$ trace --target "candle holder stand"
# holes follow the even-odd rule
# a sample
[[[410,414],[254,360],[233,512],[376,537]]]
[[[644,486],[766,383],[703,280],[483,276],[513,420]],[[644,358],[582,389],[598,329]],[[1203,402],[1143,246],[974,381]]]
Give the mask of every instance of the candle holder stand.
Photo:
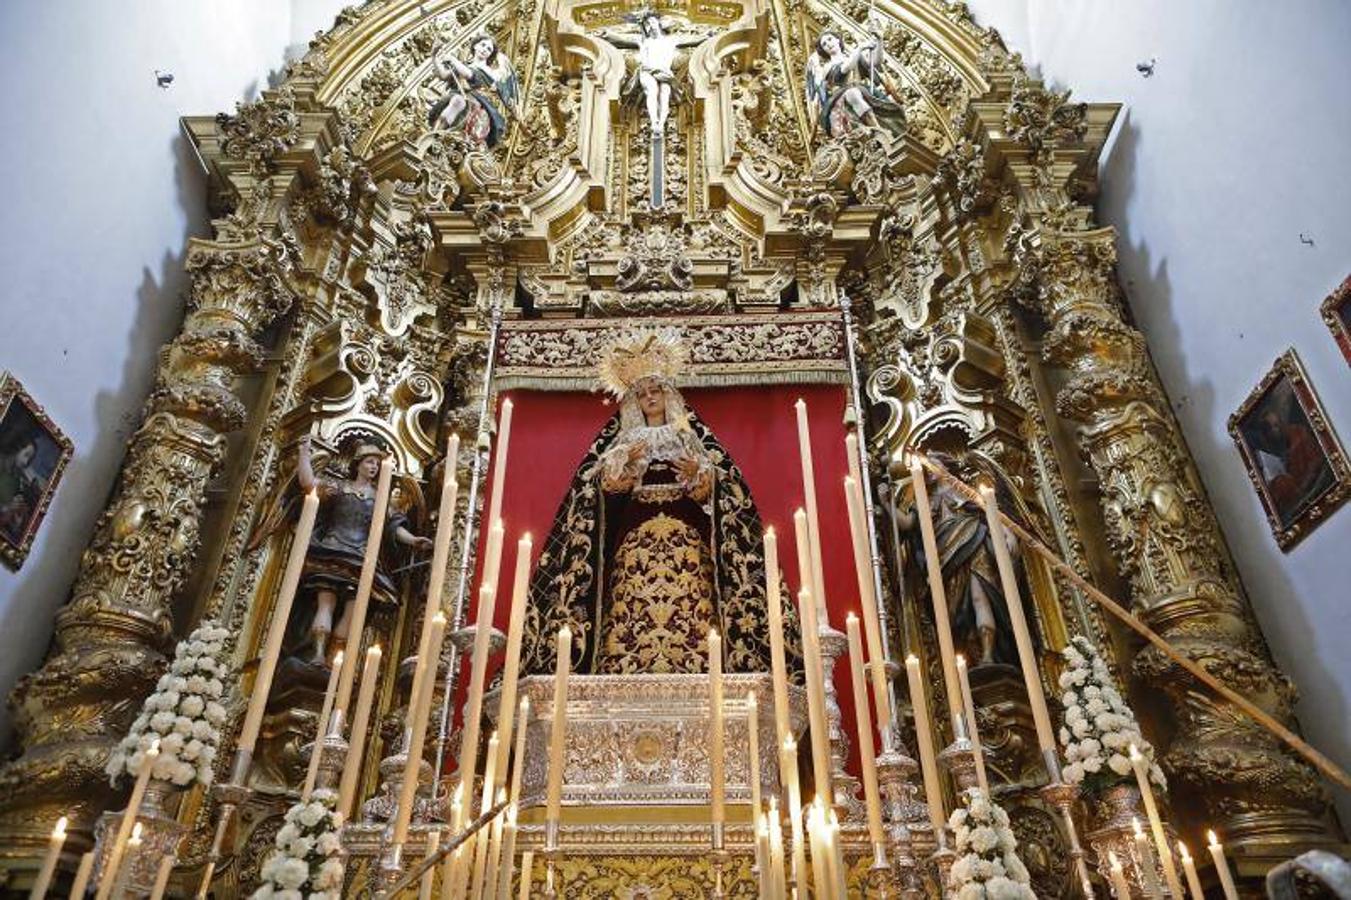
[[[403,844],[394,842],[393,837],[393,823],[391,822],[385,829],[383,837],[384,848],[376,867],[375,877],[377,888],[377,894],[387,896],[390,890],[403,874]]]
[[[1147,820],[1138,788],[1132,783],[1122,783],[1107,789],[1100,794],[1093,806],[1092,827],[1085,836],[1096,857],[1096,868],[1102,880],[1111,883],[1109,854],[1114,854],[1120,861],[1134,897],[1146,897],[1144,872],[1134,838],[1133,819],[1137,819],[1147,828]],[[1151,854],[1157,870],[1158,884],[1166,885],[1156,853]],[[1177,839],[1165,822],[1171,845]]]
[[[379,766],[382,782],[378,793],[362,805],[362,813],[365,822],[392,822],[396,814],[407,761],[407,751],[410,732],[406,729],[398,753],[383,758]],[[412,821],[426,821],[438,814],[440,805],[436,798],[419,797],[415,794]],[[432,766],[424,759],[418,769],[420,783],[431,781]]]
[[[941,751],[938,756],[939,763],[951,774],[959,793],[979,787],[974,750],[974,746],[968,737],[963,734],[955,738],[953,742]]]
[[[938,881],[939,895],[946,900],[952,896],[949,886],[949,878],[952,867],[956,860],[956,853],[947,847],[945,838],[939,840],[939,848],[929,858],[929,862],[932,866],[936,877]]]
[[[319,755],[318,773],[315,784],[316,790],[335,790],[340,780],[349,746],[347,740],[342,737],[343,722],[340,712],[333,715],[329,728],[322,738],[301,746],[301,755],[307,758],[316,751]]]
[[[541,896],[547,900],[557,900],[559,894],[557,886],[558,864],[561,858],[561,851],[558,845],[558,823],[549,821],[546,826],[546,845],[542,853],[545,864],[545,886]]]
[[[922,886],[918,873],[919,848],[917,844],[917,830],[922,828],[929,833],[927,807],[918,798],[918,789],[911,779],[918,770],[918,764],[898,748],[900,742],[893,740],[883,744],[890,746],[876,758],[880,794],[882,798],[884,823],[888,838],[891,869],[894,875],[894,894],[906,900],[916,900],[922,896]]]
[[[1085,900],[1094,900],[1095,896],[1084,851],[1079,841],[1073,815],[1073,807],[1079,795],[1079,786],[1064,783],[1059,776],[1059,768],[1057,764],[1051,770],[1054,780],[1039,790],[1043,800],[1060,812],[1064,825],[1072,859],[1080,881],[1080,887]]]
[[[845,634],[823,623],[818,630],[825,687],[824,695],[830,746],[832,805],[840,821],[862,821],[866,815],[866,808],[859,798],[861,782],[845,770],[850,751],[850,742],[842,724],[842,715],[834,679],[834,672],[837,661],[848,652],[848,640]]]
[[[141,843],[134,853],[128,845],[118,867],[118,883],[122,890],[142,894],[149,894],[156,878],[160,859],[168,855],[174,855],[186,828],[165,809],[165,804],[179,789],[170,783],[153,777],[148,783],[135,821],[141,825]],[[95,865],[93,883],[97,884],[108,865],[116,835],[124,815],[124,810],[104,812],[95,825]]]
[[[196,896],[202,899],[209,893],[211,879],[225,853],[228,844],[232,847],[234,842],[230,833],[236,812],[251,796],[253,792],[247,785],[247,777],[252,765],[252,752],[238,749],[232,762],[230,777],[225,781],[212,786],[211,793],[218,805],[217,826],[200,886]]]
[[[726,895],[724,889],[724,873],[730,861],[730,853],[724,849],[713,849],[710,854],[710,861],[713,874],[714,884],[709,896],[711,900],[725,900]]]

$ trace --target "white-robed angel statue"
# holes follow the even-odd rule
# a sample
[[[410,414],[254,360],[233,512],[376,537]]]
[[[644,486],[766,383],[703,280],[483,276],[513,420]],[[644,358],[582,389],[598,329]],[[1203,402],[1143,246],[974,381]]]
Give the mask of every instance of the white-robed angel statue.
[[[843,38],[837,31],[827,30],[821,33],[806,65],[805,81],[807,104],[815,126],[820,128],[830,137],[838,137],[860,126],[881,128],[898,133],[904,126],[904,112],[882,70],[883,50],[880,39],[875,36],[852,51],[848,50]]]
[[[490,35],[482,35],[472,42],[470,60],[464,62],[452,55],[436,58],[435,65],[437,73],[448,82],[449,88],[429,112],[428,121],[432,128],[459,129],[474,142],[491,147],[496,146],[505,135],[511,117],[518,117],[519,87],[518,77],[506,54],[499,52],[496,42]]]
[[[598,35],[616,46],[637,50],[635,67],[626,80],[621,92],[625,104],[636,104],[639,95],[644,99],[648,119],[654,137],[662,134],[671,110],[682,98],[677,72],[688,63],[684,49],[702,42],[707,34],[669,34],[658,13],[648,10],[639,13],[629,19],[637,26],[638,34],[601,30]]]

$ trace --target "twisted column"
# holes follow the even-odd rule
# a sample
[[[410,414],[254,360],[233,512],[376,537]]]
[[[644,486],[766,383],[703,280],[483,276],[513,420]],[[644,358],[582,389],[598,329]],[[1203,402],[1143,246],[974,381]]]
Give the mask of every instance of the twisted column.
[[[1132,609],[1151,627],[1192,660],[1251,699],[1278,720],[1289,722],[1295,691],[1268,654],[1227,560],[1220,532],[1148,358],[1143,335],[1124,320],[1115,277],[1115,232],[1110,228],[1058,230],[1044,225],[1019,237],[1016,254],[1022,300],[1042,316],[1050,328],[1043,346],[1044,359],[1069,375],[1056,397],[1057,412],[1078,423],[1082,451],[1098,478],[1108,545],[1132,590]],[[1168,697],[1176,724],[1164,761],[1178,788],[1201,799],[1206,822],[1221,831],[1232,850],[1260,855],[1272,844],[1333,841],[1326,819],[1328,796],[1311,767],[1286,754],[1274,736],[1210,692],[1199,688],[1177,664],[1150,645],[1134,658],[1134,673]]]
[[[234,391],[238,378],[260,366],[263,352],[255,337],[293,304],[294,296],[289,280],[296,254],[290,241],[261,235],[242,242],[190,241],[186,267],[192,279],[182,331],[162,350],[156,384],[146,404],[144,420],[132,440],[117,490],[97,522],[95,534],[82,558],[71,601],[57,614],[54,647],[42,668],[21,680],[11,697],[22,755],[0,771],[0,845],[12,859],[37,853],[58,816],[69,815],[71,833],[89,832],[98,813],[115,799],[103,769],[108,752],[122,736],[163,667],[170,631],[170,607],[196,556],[205,492],[225,456],[226,435],[244,425],[246,408]]]

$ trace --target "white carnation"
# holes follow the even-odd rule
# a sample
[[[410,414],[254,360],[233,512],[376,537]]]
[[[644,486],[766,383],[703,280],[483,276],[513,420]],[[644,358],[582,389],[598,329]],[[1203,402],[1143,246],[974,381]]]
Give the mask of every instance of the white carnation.
[[[206,720],[213,725],[219,726],[224,724],[227,714],[224,706],[216,702],[212,701],[207,703],[204,713]]]

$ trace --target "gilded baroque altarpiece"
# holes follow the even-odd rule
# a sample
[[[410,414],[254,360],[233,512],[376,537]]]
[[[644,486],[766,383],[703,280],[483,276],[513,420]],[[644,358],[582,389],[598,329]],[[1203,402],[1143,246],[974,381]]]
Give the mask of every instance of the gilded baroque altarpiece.
[[[180,333],[168,344],[118,484],[84,555],[49,658],[13,692],[20,754],[0,770],[0,861],[21,883],[59,815],[71,816],[70,853],[87,849],[98,814],[122,804],[102,769],[163,667],[173,639],[210,614],[238,633],[235,657],[248,681],[287,549],[285,536],[251,541],[303,438],[339,456],[353,439],[382,441],[403,474],[426,481],[447,432],[460,433],[462,484],[483,474],[486,395],[507,387],[586,388],[599,334],[636,319],[680,326],[694,348],[691,383],[715,386],[823,382],[851,386],[864,405],[870,482],[878,511],[901,491],[903,447],[976,454],[1007,475],[1033,528],[1081,573],[1105,587],[1177,648],[1280,720],[1289,720],[1295,693],[1268,653],[1140,334],[1126,315],[1115,273],[1115,232],[1093,221],[1097,158],[1120,107],[1081,103],[1046,87],[958,2],[927,0],[661,0],[658,11],[682,50],[661,127],[633,94],[647,89],[620,34],[639,7],[611,0],[377,0],[346,8],[275,87],[233,113],[184,120],[210,175],[214,235],[189,241],[189,306]],[[1190,682],[1169,657],[1132,642],[1069,584],[1032,565],[1028,573],[1048,681],[1069,634],[1088,634],[1137,698],[1172,781],[1179,827],[1216,826],[1237,858],[1256,866],[1338,838],[1322,782],[1263,730]],[[656,896],[701,896],[708,871],[689,827],[578,821],[564,880],[589,898],[657,884]],[[270,711],[229,855],[215,868],[218,896],[234,896],[253,881],[303,766],[299,748],[315,730],[315,702],[301,693]],[[1025,701],[996,684],[983,691],[980,720],[1040,893],[1059,896],[1073,881],[1057,821],[1026,786],[1038,764]],[[910,588],[909,560],[879,515],[875,562],[895,647],[936,666],[932,622]],[[457,130],[428,117],[445,91],[440,58],[469,59],[483,35],[491,37],[502,115]],[[378,723],[363,779],[368,818],[384,816],[381,756],[394,756],[409,679],[408,664],[389,668],[378,694]],[[830,107],[809,63],[829,34],[846,47],[872,46],[864,112],[843,95]],[[211,847],[217,799],[195,790],[181,799],[183,885],[199,876]],[[369,637],[409,658],[420,626],[409,604],[372,618]],[[363,884],[373,859],[356,846],[348,876]],[[749,888],[744,854],[729,869],[735,895]],[[463,579],[450,578],[444,608],[458,612]],[[428,741],[428,762],[440,761],[446,742]],[[463,491],[462,512],[482,495]]]

